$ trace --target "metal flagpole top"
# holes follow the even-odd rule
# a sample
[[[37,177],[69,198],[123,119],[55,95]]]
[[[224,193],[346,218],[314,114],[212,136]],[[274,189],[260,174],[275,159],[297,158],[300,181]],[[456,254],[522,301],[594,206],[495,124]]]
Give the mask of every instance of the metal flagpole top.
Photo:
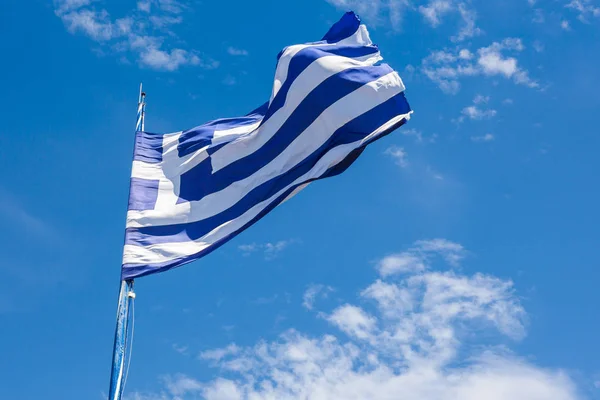
[[[142,83],[140,83],[138,103],[138,108],[136,124],[136,131],[144,131],[145,127],[145,98],[146,94],[143,90],[143,88]]]

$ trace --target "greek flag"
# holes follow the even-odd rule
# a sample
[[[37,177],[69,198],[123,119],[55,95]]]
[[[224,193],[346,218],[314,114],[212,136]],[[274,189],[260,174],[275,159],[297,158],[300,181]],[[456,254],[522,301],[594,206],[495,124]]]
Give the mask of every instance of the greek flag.
[[[274,208],[293,196],[313,181],[339,174],[351,165],[368,144],[390,133],[409,119],[411,111],[403,93],[405,88],[399,75],[388,65],[380,63],[381,57],[378,47],[372,43],[367,30],[354,13],[348,12],[333,26],[321,41],[285,47],[278,56],[273,87],[269,101],[243,117],[219,119],[189,130],[166,134],[154,134],[138,131],[136,137],[122,270],[122,278],[129,279],[167,270],[195,260],[214,250],[253,224]]]

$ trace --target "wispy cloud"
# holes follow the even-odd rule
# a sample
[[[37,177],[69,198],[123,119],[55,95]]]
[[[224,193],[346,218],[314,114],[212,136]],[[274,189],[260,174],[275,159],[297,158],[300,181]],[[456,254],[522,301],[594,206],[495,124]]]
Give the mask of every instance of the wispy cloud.
[[[441,18],[448,13],[453,10],[453,5],[452,1],[448,0],[434,0],[425,5],[419,6],[418,10],[429,23],[434,27],[438,26],[441,22]]]
[[[473,100],[473,104],[469,106],[464,107],[461,112],[462,115],[452,122],[462,123],[465,119],[476,120],[480,120],[493,118],[497,113],[496,109],[487,108],[483,108],[482,105],[489,103],[490,97],[488,96],[476,95]]]
[[[578,13],[578,19],[582,22],[589,23],[589,17],[600,17],[600,7],[596,6],[591,0],[571,0],[565,7],[573,10]]]
[[[369,20],[370,25],[385,24],[395,30],[400,30],[404,13],[411,5],[409,0],[372,0],[368,1],[360,0],[325,0],[342,11],[353,10]]]
[[[311,310],[313,309],[315,302],[318,298],[327,298],[330,293],[334,291],[333,287],[320,284],[311,284],[306,290],[303,296],[303,305],[306,309]]]
[[[182,355],[189,355],[188,349],[189,350],[188,346],[182,345],[181,345],[174,343],[172,346],[173,350]]]
[[[73,34],[82,34],[93,40],[100,49],[96,49],[100,54],[111,53],[119,56],[120,60],[127,61],[129,54],[135,56],[140,66],[162,71],[174,71],[183,66],[196,66],[209,69],[218,67],[218,62],[208,57],[202,57],[197,51],[172,46],[168,43],[178,37],[170,30],[172,26],[180,23],[184,20],[182,14],[187,10],[187,6],[178,1],[172,0],[138,1],[135,9],[122,18],[112,18],[107,10],[97,8],[96,3],[89,0],[55,0],[55,13],[62,21],[67,31]]]
[[[471,136],[471,140],[474,142],[488,142],[493,141],[495,140],[495,136],[493,134],[489,133],[486,133],[488,134],[477,136]]]
[[[463,108],[462,112],[463,116],[464,116],[470,119],[475,120],[488,119],[493,117],[497,114],[496,110],[490,109],[483,110],[473,105]]]
[[[151,9],[151,1],[149,0],[141,0],[137,2],[137,9],[144,12],[149,13]]]
[[[446,49],[433,52],[423,60],[421,69],[425,75],[439,86],[444,92],[453,94],[458,92],[460,88],[459,80],[464,77],[481,76],[502,77],[510,79],[516,83],[537,89],[540,85],[530,78],[527,71],[519,67],[517,58],[504,55],[504,52],[521,52],[524,48],[521,40],[517,38],[507,38],[500,42],[494,42],[489,46],[480,48],[474,53],[465,48]]]
[[[525,336],[526,315],[511,281],[484,274],[467,275],[456,272],[452,262],[449,269],[438,271],[428,270],[414,270],[400,280],[395,276],[381,276],[359,293],[359,298],[319,315],[330,324],[330,330],[317,337],[294,330],[288,330],[272,341],[261,340],[255,345],[244,347],[233,345],[205,352],[200,357],[218,369],[217,377],[205,381],[182,375],[174,375],[163,379],[163,389],[157,393],[136,395],[137,399],[204,398],[208,400],[229,399],[365,399],[382,400],[392,398],[428,400],[445,399],[577,400],[581,399],[574,381],[563,371],[541,367],[508,351],[505,347],[491,347],[488,342],[499,335],[518,341]],[[464,250],[461,245],[443,239],[416,242],[416,254],[423,251],[443,256],[450,251]],[[477,342],[477,333],[483,331],[486,344]]]
[[[478,36],[482,34],[482,30],[476,26],[476,22],[477,14],[474,10],[468,8],[464,3],[459,3],[458,10],[463,21],[463,27],[459,31],[457,35],[451,37],[451,40],[455,42],[460,42],[473,37]]]
[[[140,53],[140,62],[144,65],[154,69],[160,70],[173,71],[184,65],[199,65],[200,61],[199,57],[182,49],[172,49],[169,53],[169,51],[160,50],[159,48],[150,48]]]
[[[490,98],[489,96],[484,96],[479,94],[474,97],[473,102],[475,104],[486,104],[489,102]]]
[[[228,54],[235,56],[246,56],[249,54],[247,50],[243,49],[239,49],[234,47],[229,46],[227,50]]]
[[[385,150],[384,153],[385,154],[389,156],[393,159],[394,159],[395,163],[401,167],[405,167],[408,166],[407,154],[403,147],[399,147],[394,145],[392,145]]]
[[[451,15],[460,21],[460,28],[456,35],[452,36],[451,40],[458,42],[478,35],[482,33],[481,29],[476,26],[477,13],[467,6],[467,2],[455,0],[430,0],[423,4],[419,5],[415,2],[410,0],[325,0],[329,3],[344,11],[351,9],[368,20],[369,25],[383,25],[395,31],[401,31],[404,14],[415,11],[420,13],[427,24],[434,28],[442,24],[443,20]]]
[[[545,22],[545,17],[544,13],[542,9],[535,9],[534,11],[534,15],[532,19],[533,24],[534,23],[541,24]]]
[[[430,268],[430,263],[436,256],[440,257],[453,266],[457,266],[461,260],[465,257],[466,252],[462,245],[443,239],[434,239],[430,240],[422,240],[415,242],[413,246],[403,252],[389,255],[378,261],[376,267],[380,275],[384,277],[400,274],[411,274],[420,273]]]
[[[238,354],[241,350],[234,342],[225,348],[204,351],[199,354],[199,359],[207,360],[211,361],[220,362],[224,357]]]
[[[253,253],[258,252],[262,253],[266,260],[271,260],[275,258],[288,247],[293,244],[299,243],[299,241],[295,239],[290,239],[286,240],[282,240],[275,242],[269,242],[262,244],[253,243],[249,244],[243,244],[238,246],[238,249],[242,252],[244,256],[248,256]]]

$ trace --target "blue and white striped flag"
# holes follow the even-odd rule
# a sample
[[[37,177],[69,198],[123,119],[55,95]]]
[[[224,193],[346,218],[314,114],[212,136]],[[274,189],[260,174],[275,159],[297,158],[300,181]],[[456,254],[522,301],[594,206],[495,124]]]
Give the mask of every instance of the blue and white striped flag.
[[[204,256],[256,222],[275,207],[294,195],[313,181],[341,173],[357,158],[367,145],[399,127],[409,118],[411,111],[403,93],[404,86],[398,74],[388,64],[380,64],[381,57],[377,46],[372,43],[367,30],[354,13],[348,12],[331,28],[321,41],[287,47],[279,54],[271,97],[265,104],[243,117],[216,120],[189,130],[167,134],[137,132],[132,172],[122,275],[125,280],[170,269]]]

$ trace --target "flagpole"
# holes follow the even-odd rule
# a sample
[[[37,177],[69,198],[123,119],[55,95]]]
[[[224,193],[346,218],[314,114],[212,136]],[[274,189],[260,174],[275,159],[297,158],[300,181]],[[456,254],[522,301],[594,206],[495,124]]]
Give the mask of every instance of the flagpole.
[[[117,318],[113,349],[112,363],[109,394],[108,400],[121,400],[125,382],[127,375],[125,369],[126,356],[130,350],[128,339],[130,316],[131,318],[132,303],[135,296],[133,289],[134,280],[121,280],[118,301]],[[145,94],[142,90],[142,84],[140,84],[136,125],[136,131],[143,131],[145,127]]]

